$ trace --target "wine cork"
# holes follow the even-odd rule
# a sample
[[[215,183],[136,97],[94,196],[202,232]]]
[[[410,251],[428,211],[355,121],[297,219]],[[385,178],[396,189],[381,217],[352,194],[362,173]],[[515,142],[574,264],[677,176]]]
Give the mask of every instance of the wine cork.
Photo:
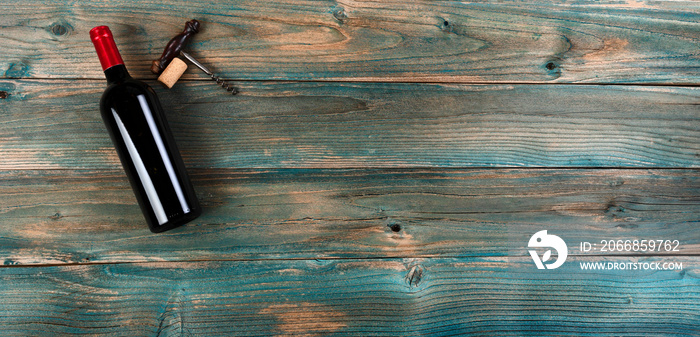
[[[170,89],[175,84],[186,70],[188,65],[180,59],[176,57],[170,63],[161,74],[157,80]]]

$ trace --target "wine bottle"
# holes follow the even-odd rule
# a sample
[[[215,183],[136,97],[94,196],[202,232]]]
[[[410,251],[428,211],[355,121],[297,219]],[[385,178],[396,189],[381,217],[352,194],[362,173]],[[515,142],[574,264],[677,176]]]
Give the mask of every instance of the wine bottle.
[[[153,89],[143,82],[134,79],[129,75],[115,43],[112,33],[107,26],[97,26],[90,31],[90,35],[106,77],[108,86],[102,96],[100,103],[101,115],[149,227],[152,232],[162,232],[182,225],[201,215],[201,208],[197,199],[159,101]]]

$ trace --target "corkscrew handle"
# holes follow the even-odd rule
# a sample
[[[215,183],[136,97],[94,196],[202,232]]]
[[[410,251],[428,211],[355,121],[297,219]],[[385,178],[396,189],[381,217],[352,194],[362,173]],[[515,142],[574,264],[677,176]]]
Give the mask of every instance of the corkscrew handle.
[[[160,58],[153,61],[151,68],[152,73],[156,74],[160,74],[168,65],[172,61],[174,57],[178,56],[186,44],[191,38],[195,34],[199,32],[200,24],[198,21],[193,19],[187,22],[183,31],[170,40],[166,46]]]

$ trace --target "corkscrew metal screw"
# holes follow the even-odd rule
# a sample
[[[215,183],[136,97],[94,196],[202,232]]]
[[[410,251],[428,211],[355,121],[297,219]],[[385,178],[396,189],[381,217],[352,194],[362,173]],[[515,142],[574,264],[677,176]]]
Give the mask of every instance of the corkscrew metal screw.
[[[186,59],[209,76],[219,85],[226,90],[234,95],[238,93],[238,89],[223,80],[190,55],[182,50],[184,46],[191,38],[195,34],[199,32],[200,23],[196,20],[191,20],[187,22],[183,31],[170,40],[166,46],[162,55],[158,60],[153,61],[151,71],[155,74],[160,74],[158,80],[169,88],[173,86],[181,76],[187,68],[186,64],[176,56],[181,56]]]
[[[180,55],[185,58],[205,73],[210,76],[212,80],[213,80],[223,88],[230,92],[234,95],[238,93],[238,90],[234,87],[214,74],[207,68],[187,53],[183,51],[180,51]]]

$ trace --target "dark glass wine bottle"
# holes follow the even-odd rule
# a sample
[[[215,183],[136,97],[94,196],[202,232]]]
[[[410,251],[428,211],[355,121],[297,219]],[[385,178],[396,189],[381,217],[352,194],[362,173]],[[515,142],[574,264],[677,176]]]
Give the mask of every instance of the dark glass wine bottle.
[[[106,126],[142,211],[152,232],[162,232],[189,222],[201,214],[201,209],[179,153],[159,101],[153,89],[143,82],[131,78],[126,69],[115,43],[111,32],[107,26],[97,26],[90,31],[90,36],[95,47],[108,83],[108,87],[102,96],[100,104],[102,118]]]

